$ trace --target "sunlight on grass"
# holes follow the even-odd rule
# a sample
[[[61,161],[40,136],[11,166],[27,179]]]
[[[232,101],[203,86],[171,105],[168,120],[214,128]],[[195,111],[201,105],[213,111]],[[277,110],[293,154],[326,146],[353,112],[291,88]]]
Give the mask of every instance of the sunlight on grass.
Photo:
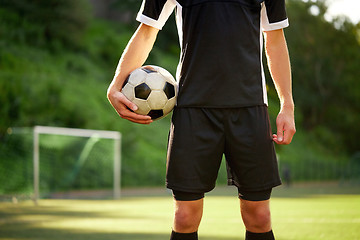
[[[324,239],[328,240],[333,239],[344,239],[352,240],[359,239],[360,233],[360,195],[325,195],[327,196],[322,196],[307,198],[281,199],[274,199],[272,206],[273,214],[274,229],[277,233],[278,239],[312,239],[317,240]]]
[[[93,240],[102,239],[113,240],[118,239],[131,240],[150,239],[167,240],[171,230],[173,203],[171,196],[166,197],[126,198],[117,201],[109,200],[41,200],[40,205],[36,207],[30,202],[22,202],[18,204],[0,203],[0,239],[26,239],[30,240],[61,239]],[[294,198],[274,198],[271,205],[274,231],[278,240],[319,240],[323,239],[330,240],[356,240],[360,234],[360,195],[327,195],[325,196]],[[202,240],[228,240],[243,239],[245,230],[240,217],[239,200],[234,196],[209,196],[205,198],[204,215],[199,231]]]

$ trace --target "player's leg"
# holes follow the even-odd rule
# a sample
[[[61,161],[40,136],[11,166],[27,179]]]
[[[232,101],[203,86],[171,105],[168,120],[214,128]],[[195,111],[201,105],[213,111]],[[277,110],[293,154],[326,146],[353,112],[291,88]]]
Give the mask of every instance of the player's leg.
[[[173,191],[174,201],[174,214],[173,229],[170,240],[197,240],[198,238],[197,232],[199,227],[202,216],[203,210],[203,203],[204,193],[193,193],[177,191]]]
[[[192,193],[173,190],[174,202],[174,214],[173,231],[179,233],[192,233],[197,232],[202,217],[203,209],[203,203],[204,193]]]
[[[261,201],[251,201],[240,199],[241,212],[242,218],[246,228],[246,236],[245,240],[275,240],[272,232],[271,221],[269,202],[269,200]]]
[[[197,240],[197,232],[202,216],[203,201],[204,193],[209,191],[214,188],[223,152],[224,138],[221,121],[221,113],[208,109],[194,108],[175,108],[173,113],[172,124],[169,137],[166,183],[167,187],[173,190],[175,201],[175,213],[171,240]]]
[[[175,208],[174,218],[173,229],[175,232],[184,233],[190,233],[195,232],[197,231],[202,217],[203,207],[203,199],[199,199],[201,200],[189,201],[179,201],[175,200],[175,205],[174,210]]]
[[[230,110],[227,124],[229,131],[227,131],[226,139],[225,154],[227,162],[228,170],[229,183],[238,187],[241,204],[241,212],[243,220],[247,230],[246,236],[246,240],[254,240],[258,239],[265,240],[270,240],[274,239],[271,229],[271,223],[269,203],[272,188],[281,184],[274,147],[271,137],[271,131],[266,106],[259,106],[255,107]]]
[[[246,228],[246,240],[274,240],[271,224],[270,203],[270,197],[272,189],[257,191],[246,191],[239,189],[239,194],[241,215]]]
[[[175,199],[174,204],[174,214],[173,229],[170,240],[197,240],[198,236],[197,232],[201,221],[203,210],[203,198],[198,200],[186,201],[179,201]]]
[[[271,229],[271,220],[269,204],[269,200],[261,201],[249,201],[240,199],[241,215],[247,231],[248,231],[256,233],[260,233],[269,232]]]

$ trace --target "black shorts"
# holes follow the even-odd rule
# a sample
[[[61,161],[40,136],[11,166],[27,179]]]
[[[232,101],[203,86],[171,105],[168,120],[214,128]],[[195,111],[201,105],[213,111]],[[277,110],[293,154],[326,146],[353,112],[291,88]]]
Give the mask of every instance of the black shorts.
[[[266,105],[252,107],[234,108],[192,108],[178,107],[174,109],[169,137],[167,163],[166,184],[167,188],[178,191],[194,193],[205,193],[214,189],[223,153],[226,160],[229,185],[236,185],[240,191],[261,191],[270,189],[281,184],[275,152]]]

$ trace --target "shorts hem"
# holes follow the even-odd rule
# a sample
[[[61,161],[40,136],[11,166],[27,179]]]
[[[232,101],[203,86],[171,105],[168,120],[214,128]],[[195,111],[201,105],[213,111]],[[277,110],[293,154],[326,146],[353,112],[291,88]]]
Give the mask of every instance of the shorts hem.
[[[179,191],[183,192],[198,193],[207,193],[211,191],[215,188],[215,186],[211,188],[208,188],[204,190],[205,189],[193,189],[181,187],[168,184],[166,184],[166,188],[170,189],[171,190]]]
[[[246,191],[261,191],[274,188],[278,186],[282,185],[282,183],[281,181],[273,182],[273,183],[260,186],[242,186],[233,180],[228,180],[228,185],[231,186],[235,186],[239,189]]]
[[[268,104],[264,102],[260,102],[262,103],[257,103],[241,104],[223,105],[205,105],[199,104],[201,105],[185,104],[177,104],[176,107],[179,108],[195,108],[214,109],[226,109],[245,108],[249,108],[253,107],[262,106],[268,107]]]

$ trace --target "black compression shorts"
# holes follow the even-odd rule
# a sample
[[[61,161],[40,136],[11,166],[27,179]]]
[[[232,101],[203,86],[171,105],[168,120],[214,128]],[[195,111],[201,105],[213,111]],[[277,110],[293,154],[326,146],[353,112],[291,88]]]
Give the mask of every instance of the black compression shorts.
[[[174,108],[172,122],[169,137],[166,184],[169,189],[183,192],[200,193],[209,192],[214,188],[223,153],[226,159],[229,185],[236,185],[240,192],[245,191],[256,192],[270,189],[281,184],[278,168],[266,105],[252,107],[236,108]]]
[[[272,189],[268,189],[260,191],[243,191],[239,189],[238,188],[238,193],[239,199],[241,199],[251,201],[262,201],[270,199]],[[195,193],[185,192],[174,190],[173,191],[173,196],[175,200],[180,201],[193,201],[198,200],[204,198],[205,193]]]

